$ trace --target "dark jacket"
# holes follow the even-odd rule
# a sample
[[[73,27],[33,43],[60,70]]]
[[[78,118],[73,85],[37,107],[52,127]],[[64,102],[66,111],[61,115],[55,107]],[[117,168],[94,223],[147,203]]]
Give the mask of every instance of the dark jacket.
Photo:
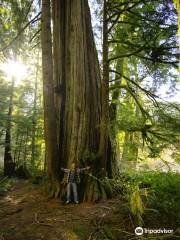
[[[80,183],[80,173],[88,169],[89,168],[76,168],[75,171],[75,181],[76,183]],[[65,178],[67,183],[69,183],[69,180],[71,169],[69,169],[61,168],[62,171],[66,173],[65,177],[67,178]]]

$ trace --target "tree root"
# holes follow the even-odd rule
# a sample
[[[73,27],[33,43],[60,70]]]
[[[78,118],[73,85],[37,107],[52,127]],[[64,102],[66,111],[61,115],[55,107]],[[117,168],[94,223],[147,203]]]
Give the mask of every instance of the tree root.
[[[100,180],[94,176],[87,174],[86,174],[82,180],[82,181],[78,187],[79,197],[79,198],[81,202],[97,202],[101,200],[106,200],[112,197],[112,190],[110,184]],[[51,183],[48,183],[47,188],[46,186],[46,191],[49,198],[55,198],[66,199],[67,184],[64,179],[63,181],[59,182],[60,181],[55,181]]]
[[[112,197],[112,191],[110,187],[105,184],[97,178],[91,175],[88,175],[86,179],[85,179],[83,184],[84,186],[85,191],[84,192],[83,201],[94,202],[96,202],[100,200],[105,200]]]

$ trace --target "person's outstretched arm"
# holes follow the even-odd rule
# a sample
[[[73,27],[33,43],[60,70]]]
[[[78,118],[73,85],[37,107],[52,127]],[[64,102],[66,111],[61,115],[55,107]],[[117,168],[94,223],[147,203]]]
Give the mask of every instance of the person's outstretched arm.
[[[62,171],[66,173],[69,172],[69,169],[61,168]]]
[[[85,171],[90,169],[89,165],[88,167],[82,168],[78,168],[78,171],[81,172]]]

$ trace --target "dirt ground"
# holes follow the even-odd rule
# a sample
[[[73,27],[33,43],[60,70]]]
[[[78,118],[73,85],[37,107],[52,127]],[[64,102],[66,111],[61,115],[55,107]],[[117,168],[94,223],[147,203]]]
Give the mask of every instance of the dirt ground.
[[[0,240],[76,240],[110,239],[128,239],[124,234],[120,233],[121,229],[131,228],[129,219],[121,219],[118,211],[119,207],[119,200],[116,199],[96,204],[88,203],[82,203],[78,205],[71,204],[67,205],[62,202],[58,199],[48,199],[41,188],[38,186],[34,185],[28,181],[18,180],[12,189],[4,196],[0,196]],[[112,228],[116,234],[116,238],[112,234]]]

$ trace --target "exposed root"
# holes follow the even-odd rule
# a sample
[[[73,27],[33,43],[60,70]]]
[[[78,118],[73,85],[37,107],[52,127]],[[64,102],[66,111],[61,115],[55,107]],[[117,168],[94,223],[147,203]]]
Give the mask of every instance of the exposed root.
[[[95,177],[87,174],[82,180],[82,181],[78,187],[80,201],[85,202],[97,202],[101,200],[107,200],[107,199],[112,197],[112,193],[111,186],[102,181]],[[65,201],[66,196],[67,184],[64,179],[63,181],[59,182],[60,181],[54,181],[53,183],[49,183],[47,186],[46,191],[49,198],[57,198],[64,199]]]
[[[111,197],[112,197],[112,192],[110,188],[105,184],[97,178],[91,175],[88,175],[84,181],[82,188],[83,186],[85,190],[84,192],[83,201],[96,202],[100,200],[105,200]]]

